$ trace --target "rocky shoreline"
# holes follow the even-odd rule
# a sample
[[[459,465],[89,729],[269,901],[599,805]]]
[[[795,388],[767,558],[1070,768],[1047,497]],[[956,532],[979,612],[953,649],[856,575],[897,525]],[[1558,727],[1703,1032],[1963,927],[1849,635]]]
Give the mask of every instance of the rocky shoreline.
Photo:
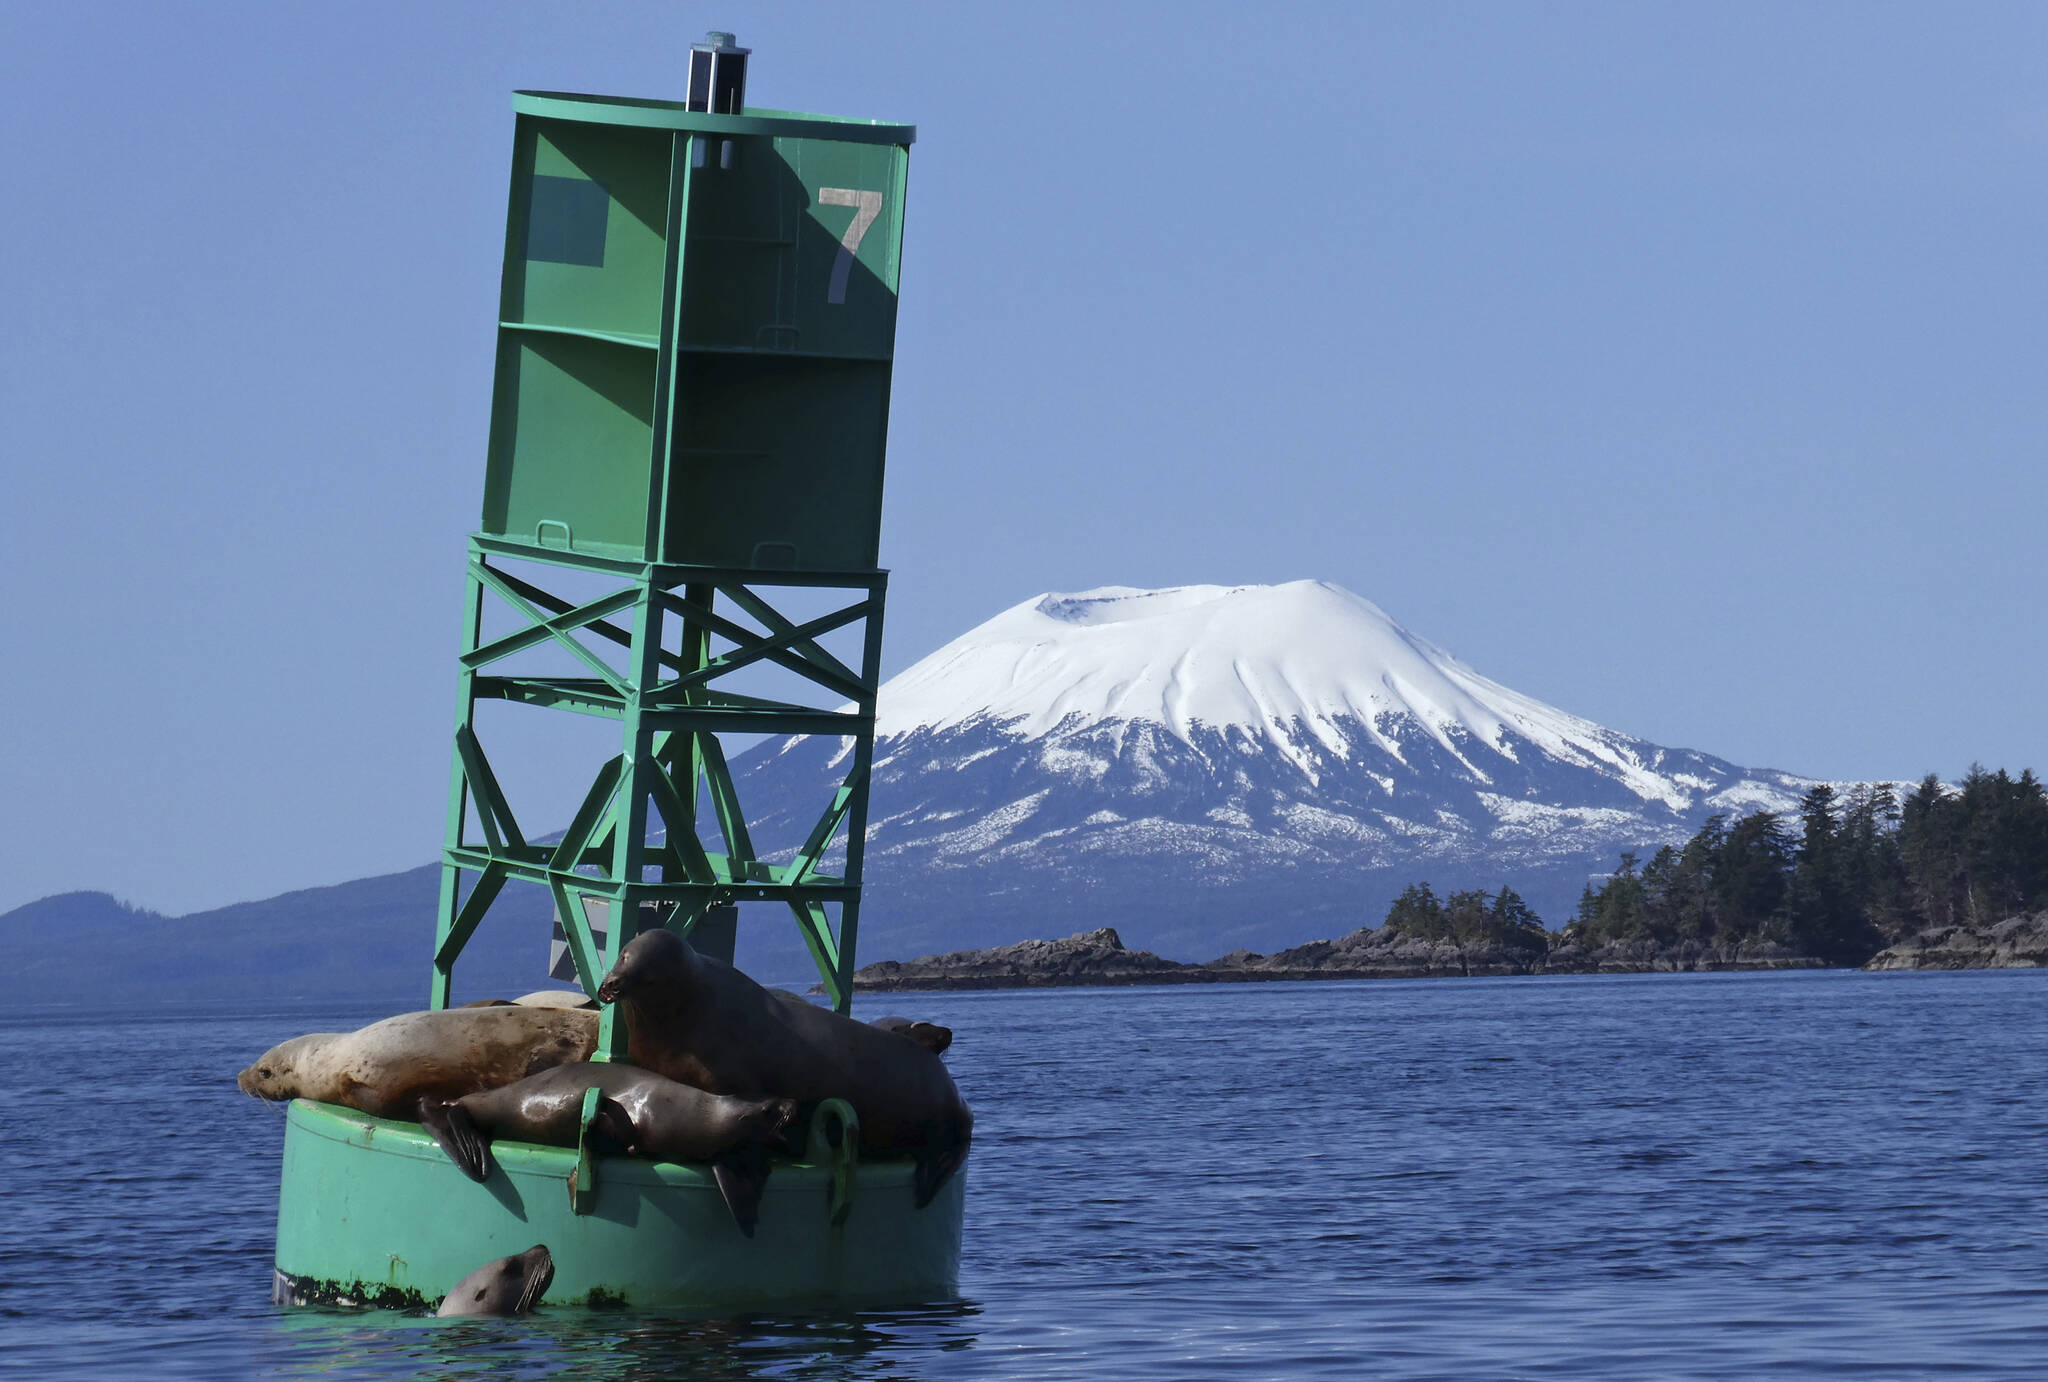
[[[1876,955],[1863,967],[1872,970],[1945,970],[1999,968],[2048,968],[2048,910],[2028,916],[2016,916],[1987,927],[1974,928],[1959,926],[1933,928],[1899,942]]]
[[[1454,942],[1417,939],[1365,928],[1334,940],[1319,940],[1266,956],[1241,950],[1198,965],[1126,948],[1116,930],[1107,927],[1057,940],[1029,940],[1006,946],[870,964],[854,974],[855,990],[873,992],[1355,979],[1790,970],[1832,967],[1822,960],[1771,942],[1660,945],[1645,941],[1588,948],[1569,942],[1543,949],[1502,945],[1462,946]],[[2048,911],[1982,928],[1940,927],[1896,943],[1862,967],[1873,970],[2048,967]]]
[[[1006,946],[870,964],[853,976],[856,991],[877,992],[1379,978],[1470,977],[1534,974],[1597,974],[1822,968],[1824,962],[1766,942],[1712,947],[1692,942],[1669,948],[1643,943],[1584,948],[1569,944],[1545,951],[1414,939],[1368,929],[1266,955],[1238,951],[1203,964],[1176,962],[1146,951],[1126,949],[1113,927],[1055,940],[1030,940]]]

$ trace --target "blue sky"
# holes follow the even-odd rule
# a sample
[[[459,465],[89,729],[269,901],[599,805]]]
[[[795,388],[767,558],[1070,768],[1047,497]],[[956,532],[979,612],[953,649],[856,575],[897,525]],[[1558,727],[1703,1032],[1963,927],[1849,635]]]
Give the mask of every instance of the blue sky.
[[[439,849],[466,535],[479,513],[514,87],[674,96],[690,42],[719,26],[752,47],[755,103],[916,122],[884,538],[892,672],[1003,607],[1045,589],[1323,578],[1353,589],[1494,679],[1631,734],[1817,777],[1908,778],[1986,765],[2048,768],[2042,708],[2048,202],[2048,8],[2020,4],[1032,5],[78,5],[11,10],[0,65],[9,194],[0,200],[0,449],[10,494],[0,508],[0,908],[87,886],[173,913],[425,863]]]

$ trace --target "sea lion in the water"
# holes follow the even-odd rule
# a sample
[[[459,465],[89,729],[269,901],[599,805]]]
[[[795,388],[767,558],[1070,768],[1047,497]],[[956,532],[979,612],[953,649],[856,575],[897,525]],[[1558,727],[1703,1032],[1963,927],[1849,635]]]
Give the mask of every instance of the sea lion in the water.
[[[548,1247],[538,1244],[524,1252],[489,1262],[466,1276],[448,1294],[435,1314],[441,1317],[472,1316],[504,1316],[525,1313],[536,1304],[553,1281],[554,1265]]]
[[[904,1036],[938,1055],[942,1055],[952,1042],[953,1034],[950,1028],[919,1020],[914,1020],[899,1016],[884,1016],[870,1019],[868,1025]]]
[[[752,1237],[768,1172],[768,1147],[779,1140],[797,1112],[790,1098],[751,1099],[711,1094],[630,1064],[579,1063],[553,1068],[508,1085],[450,1101],[421,1100],[421,1123],[468,1177],[482,1183],[494,1169],[489,1142],[498,1137],[557,1146],[577,1145],[584,1092],[593,1086],[603,1091],[594,1128],[630,1155],[656,1161],[708,1163],[741,1232]]]
[[[279,1044],[238,1075],[242,1092],[274,1101],[300,1097],[347,1106],[375,1116],[415,1121],[421,1096],[451,1099],[507,1084],[555,1066],[587,1060],[595,1048],[599,1015],[592,1011],[510,1005],[407,1013],[374,1023],[355,1032],[311,1034]]]
[[[858,1116],[862,1149],[916,1158],[915,1204],[922,1209],[965,1159],[973,1120],[942,1060],[915,1042],[812,1004],[780,998],[731,966],[699,954],[674,933],[656,928],[628,942],[598,991],[600,1002],[618,1002],[628,1023],[631,1061],[702,1090],[751,1098],[788,1097],[805,1104],[836,1097],[849,1101]]]

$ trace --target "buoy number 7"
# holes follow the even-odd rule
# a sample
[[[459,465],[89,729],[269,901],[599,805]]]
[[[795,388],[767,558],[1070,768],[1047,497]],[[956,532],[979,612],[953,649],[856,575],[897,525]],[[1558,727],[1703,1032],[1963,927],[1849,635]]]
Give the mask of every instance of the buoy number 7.
[[[831,187],[820,187],[817,197],[821,205],[856,207],[855,214],[841,241],[829,282],[827,300],[831,304],[844,304],[850,271],[864,236],[878,217],[882,206],[882,193],[878,191]]]

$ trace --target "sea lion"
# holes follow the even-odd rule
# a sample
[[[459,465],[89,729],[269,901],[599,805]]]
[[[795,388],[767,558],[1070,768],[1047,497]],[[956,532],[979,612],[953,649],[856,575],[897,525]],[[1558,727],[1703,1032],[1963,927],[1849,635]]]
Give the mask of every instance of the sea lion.
[[[274,1101],[300,1097],[351,1107],[374,1116],[415,1121],[421,1096],[453,1099],[506,1084],[559,1065],[587,1060],[595,1048],[599,1017],[594,1011],[509,1005],[416,1012],[388,1018],[351,1033],[321,1033],[298,1037],[272,1048],[238,1076],[237,1085],[247,1094]]]
[[[440,1317],[475,1316],[502,1316],[526,1313],[537,1303],[552,1282],[555,1273],[551,1254],[545,1244],[538,1244],[524,1252],[489,1262],[466,1276],[448,1294],[435,1314]]]
[[[576,1008],[595,1010],[598,1004],[581,990],[563,989],[546,989],[527,993],[515,999],[496,998],[473,1000],[457,1006],[468,1008],[520,1005],[527,1006]]]
[[[596,1011],[599,1005],[586,993],[579,988],[551,988],[527,993],[511,1001],[521,1006],[556,1007]]]
[[[767,1148],[780,1140],[797,1112],[793,1099],[751,1099],[711,1094],[632,1065],[586,1062],[555,1067],[505,1086],[449,1101],[421,1099],[421,1123],[466,1175],[482,1183],[495,1169],[489,1142],[498,1137],[557,1146],[577,1145],[584,1092],[593,1086],[603,1091],[594,1128],[630,1155],[656,1161],[708,1163],[736,1222],[746,1236],[752,1237],[768,1173]]]
[[[857,1113],[863,1149],[916,1158],[915,1204],[922,1209],[963,1162],[971,1139],[972,1117],[942,1060],[918,1043],[809,1003],[781,998],[731,966],[698,953],[672,932],[655,928],[628,942],[598,991],[600,1002],[619,1004],[628,1022],[631,1061],[707,1092],[752,1098],[785,1097],[806,1104],[833,1097],[846,1099]]]
[[[886,1016],[870,1019],[868,1025],[904,1036],[938,1055],[942,1055],[952,1042],[953,1034],[950,1028],[927,1022],[898,1016]]]

